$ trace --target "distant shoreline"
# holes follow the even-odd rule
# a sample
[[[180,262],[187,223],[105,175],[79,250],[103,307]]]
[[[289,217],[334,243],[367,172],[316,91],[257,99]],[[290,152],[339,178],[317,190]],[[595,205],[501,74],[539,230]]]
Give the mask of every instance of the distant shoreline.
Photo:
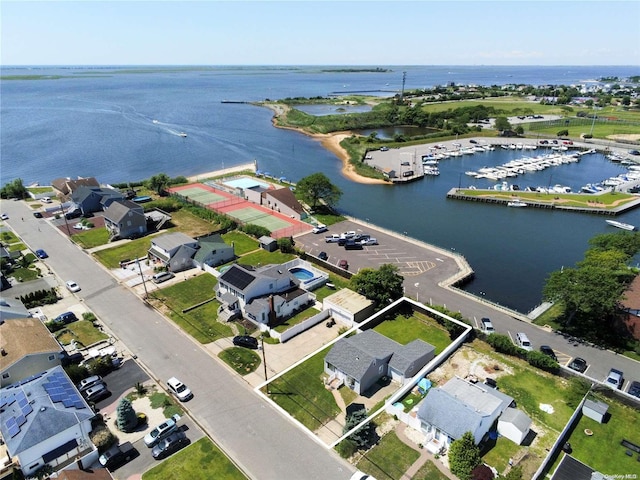
[[[282,126],[278,125],[276,121],[279,116],[284,114],[291,108],[282,104],[262,104],[266,107],[273,111],[274,115],[272,119],[273,126],[277,128],[293,130],[320,141],[322,146],[336,155],[343,163],[342,174],[347,178],[352,181],[363,184],[371,184],[388,185],[389,183],[383,180],[365,177],[356,173],[354,166],[351,164],[348,152],[340,146],[341,141],[353,134],[349,131],[335,132],[327,134],[311,134],[299,128]]]

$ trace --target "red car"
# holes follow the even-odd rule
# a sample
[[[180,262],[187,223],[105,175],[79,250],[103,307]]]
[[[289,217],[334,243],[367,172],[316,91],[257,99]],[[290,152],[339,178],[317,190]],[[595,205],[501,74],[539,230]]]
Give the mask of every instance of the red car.
[[[343,259],[338,262],[338,267],[343,269],[348,270],[349,266],[347,260]]]

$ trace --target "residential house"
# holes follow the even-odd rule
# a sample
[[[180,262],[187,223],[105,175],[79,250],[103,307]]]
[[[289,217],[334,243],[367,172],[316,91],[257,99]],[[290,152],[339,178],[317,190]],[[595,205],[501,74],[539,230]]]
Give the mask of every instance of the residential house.
[[[0,324],[0,387],[4,387],[61,364],[62,347],[40,320],[33,318],[16,318]]]
[[[180,232],[173,232],[160,235],[151,239],[151,246],[148,252],[149,257],[152,261],[165,267],[170,271],[174,272],[178,272],[189,269],[193,267],[193,258],[198,248],[198,241]]]
[[[328,310],[332,318],[338,322],[350,327],[367,319],[373,314],[375,307],[375,303],[362,295],[347,288],[343,288],[330,295],[323,300],[323,310]]]
[[[307,217],[307,215],[302,206],[293,193],[289,188],[281,188],[277,189],[268,189],[261,192],[261,204],[266,207],[295,219],[302,220]]]
[[[107,468],[96,468],[83,470],[81,469],[72,469],[68,468],[58,473],[56,477],[51,477],[52,479],[59,480],[113,480],[113,477]]]
[[[8,456],[12,459],[16,458],[25,476],[29,476],[47,463],[56,470],[77,459],[90,466],[97,458],[97,450],[90,441],[91,421],[95,414],[73,385],[61,366],[57,366],[23,380],[19,383],[5,387],[0,390],[0,407],[3,411],[0,423],[0,432],[5,442]]]
[[[82,186],[91,187],[100,187],[100,185],[96,178],[92,177],[79,177],[76,179],[67,178],[59,178],[52,181],[52,186],[57,196],[64,200],[68,199],[72,192],[73,192],[78,188]]]
[[[147,223],[143,207],[129,200],[120,199],[112,202],[104,209],[104,216],[105,226],[109,232],[111,239],[128,238],[134,238],[144,235],[147,231]]]
[[[507,408],[513,404],[513,399],[497,390],[480,383],[472,383],[455,376],[442,386],[435,388],[431,388],[418,409],[418,417],[421,422],[421,426],[426,435],[426,448],[433,453],[437,453],[443,448],[447,449],[453,441],[461,438],[465,432],[470,431],[473,435],[476,444],[480,443],[498,418]]]
[[[234,313],[242,312],[244,316],[257,324],[274,326],[279,320],[287,317],[315,300],[315,295],[299,287],[301,283],[284,265],[269,265],[257,268],[246,265],[234,264],[219,277],[216,287],[216,296],[222,304],[219,313],[224,312]],[[274,315],[270,322],[270,314]]]
[[[6,296],[2,296],[0,299],[0,323],[8,319],[22,318],[26,318],[31,317],[31,314],[24,305],[21,300],[14,298]]]
[[[435,355],[435,347],[419,339],[403,345],[373,330],[367,330],[353,336],[343,338],[336,342],[324,359],[324,369],[332,381],[336,379],[342,382],[357,393],[362,394],[374,385],[377,381],[386,376],[402,384],[408,381],[420,371]]]
[[[71,193],[71,201],[77,205],[85,216],[103,210],[109,206],[112,201],[119,200],[124,200],[124,196],[116,190],[110,188],[98,187],[80,186]]]
[[[194,266],[203,269],[205,264],[212,267],[218,266],[231,261],[235,259],[234,246],[227,244],[218,233],[206,236],[197,239],[199,247],[193,258],[193,262]]]

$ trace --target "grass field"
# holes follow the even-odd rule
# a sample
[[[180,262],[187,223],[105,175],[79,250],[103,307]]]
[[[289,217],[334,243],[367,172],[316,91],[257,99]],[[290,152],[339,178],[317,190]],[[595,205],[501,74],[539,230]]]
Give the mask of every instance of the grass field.
[[[80,320],[67,325],[62,334],[61,334],[56,337],[59,342],[63,345],[67,345],[71,343],[72,340],[76,340],[82,347],[87,347],[102,340],[106,340],[108,336],[93,326],[93,322],[85,320]]]
[[[384,436],[377,445],[370,450],[366,454],[357,464],[358,469],[373,476],[378,480],[400,480],[405,472],[419,457],[420,453],[403,443],[392,430]]]
[[[437,467],[431,461],[427,461],[418,471],[412,478],[412,480],[446,480],[449,478],[439,471]]]
[[[120,267],[120,261],[146,257],[151,244],[150,238],[139,238],[115,247],[98,251],[93,254],[104,266],[110,269]]]
[[[324,349],[306,361],[270,383],[268,389],[270,398],[311,431],[314,431],[336,416],[340,411],[332,395],[324,386],[322,378],[324,367],[324,359],[329,349]],[[262,390],[266,393],[267,389]]]
[[[183,310],[215,297],[214,287],[217,281],[212,275],[204,274],[153,292],[148,299],[154,306],[164,312],[183,330],[202,343],[209,343],[220,338],[232,336],[233,332],[230,327],[217,321],[217,310],[220,304],[217,300],[213,300],[193,309],[183,313]]]
[[[230,245],[233,244],[234,246],[234,252],[237,256],[241,256],[247,253],[259,249],[259,242],[255,238],[251,237],[240,231],[233,230],[229,232],[222,235],[222,237],[226,243]]]
[[[309,318],[321,312],[314,308],[307,308],[290,318],[285,322],[275,327],[275,331],[281,333],[296,325]]]
[[[217,480],[245,480],[247,477],[226,457],[224,453],[207,438],[203,438],[175,454],[142,475],[142,480],[207,480],[215,478]]]
[[[109,233],[107,229],[103,227],[104,228],[92,228],[91,230],[85,231],[72,235],[71,239],[79,245],[84,248],[89,249],[98,246],[107,244],[109,240]]]
[[[398,314],[393,320],[386,320],[374,328],[375,331],[404,345],[416,339],[420,339],[434,346],[436,355],[443,351],[451,342],[448,332],[434,320],[424,315],[419,314],[415,314],[408,318]]]
[[[239,262],[246,265],[261,266],[272,264],[279,264],[284,263],[296,258],[296,255],[283,253],[278,250],[274,252],[269,252],[261,249],[243,256]]]
[[[261,362],[260,356],[255,351],[240,347],[231,347],[220,352],[218,355],[222,360],[230,366],[238,373],[241,375],[246,375],[256,370]]]

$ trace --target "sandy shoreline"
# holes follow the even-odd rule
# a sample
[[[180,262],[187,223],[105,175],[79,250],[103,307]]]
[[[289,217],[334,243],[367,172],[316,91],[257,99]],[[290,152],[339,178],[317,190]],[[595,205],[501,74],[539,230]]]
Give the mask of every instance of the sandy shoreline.
[[[389,184],[386,181],[362,176],[356,173],[354,166],[350,163],[348,153],[340,146],[340,142],[353,134],[347,131],[341,132],[336,132],[328,134],[310,134],[298,128],[290,127],[284,127],[277,125],[276,121],[278,117],[286,112],[289,107],[279,104],[267,104],[266,107],[271,109],[275,113],[271,123],[277,128],[281,128],[293,130],[320,141],[322,146],[336,155],[341,160],[343,165],[342,170],[342,174],[347,178],[355,182],[365,184]]]

